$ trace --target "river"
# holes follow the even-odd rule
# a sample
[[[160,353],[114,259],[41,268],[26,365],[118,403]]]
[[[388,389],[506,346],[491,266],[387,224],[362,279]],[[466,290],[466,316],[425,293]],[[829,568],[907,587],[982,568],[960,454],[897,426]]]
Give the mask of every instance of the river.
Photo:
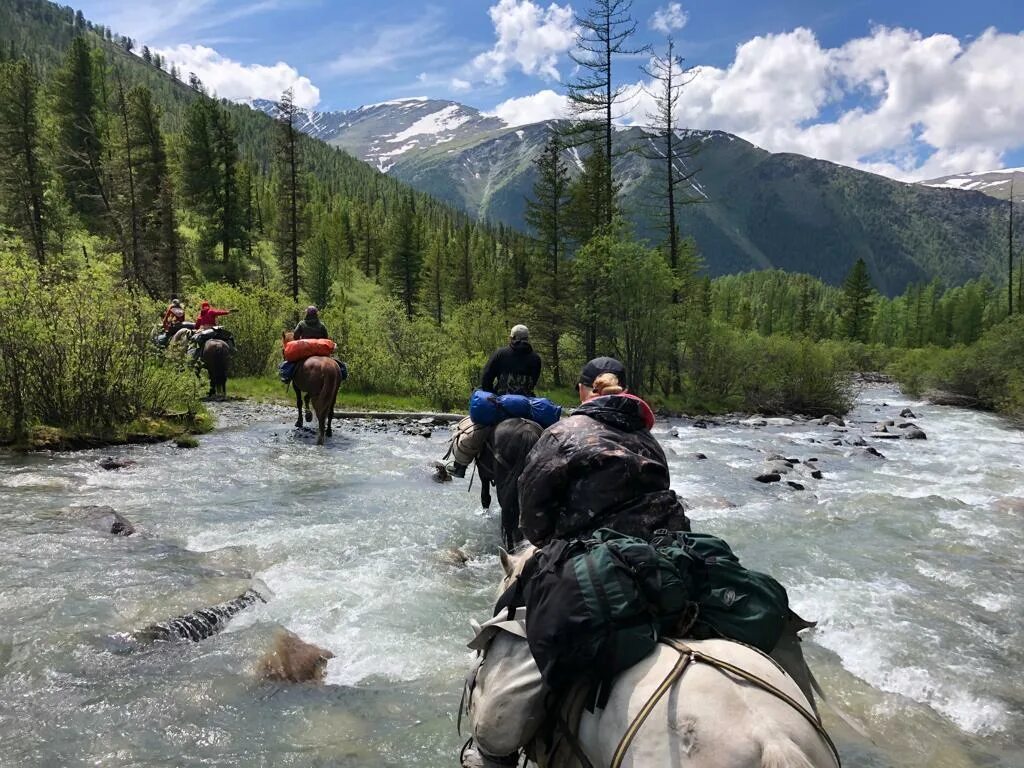
[[[497,512],[484,513],[464,481],[434,484],[427,465],[442,454],[448,432],[438,428],[428,440],[356,422],[338,425],[326,449],[290,429],[291,411],[229,403],[220,407],[221,426],[191,452],[165,445],[0,458],[0,766],[454,766],[459,744],[455,719],[467,663],[468,620],[486,616],[499,573]],[[788,587],[794,608],[819,623],[804,643],[811,664],[831,700],[871,736],[861,737],[825,707],[825,717],[848,766],[1024,766],[1024,435],[993,416],[911,402],[888,388],[864,390],[845,433],[810,424],[697,428],[683,421],[656,427],[670,457],[674,488],[691,502],[694,527],[726,537],[748,566],[772,572]],[[274,597],[236,617],[225,632],[198,644],[162,643],[128,653],[111,636],[239,594],[256,577]],[[323,687],[260,682],[254,670],[279,624],[334,652]],[[910,405],[928,440],[870,441],[886,458],[831,440],[851,438]],[[140,536],[112,538],[67,511],[69,506],[109,503],[139,526]],[[768,454],[798,458],[801,490],[753,482]],[[439,554],[456,545],[473,557],[464,569],[447,564]],[[103,471],[97,461],[108,454],[138,462],[122,471]],[[824,475],[820,481],[801,473],[812,457]]]

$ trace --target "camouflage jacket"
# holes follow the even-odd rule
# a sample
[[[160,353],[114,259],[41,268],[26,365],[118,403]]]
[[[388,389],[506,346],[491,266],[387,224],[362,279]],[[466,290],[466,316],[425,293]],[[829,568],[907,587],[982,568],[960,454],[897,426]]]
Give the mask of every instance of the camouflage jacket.
[[[682,503],[671,490],[667,462],[662,448],[650,432],[655,418],[646,403],[630,395],[613,395],[593,399],[584,404],[570,417],[547,429],[533,448],[519,480],[520,522],[524,535],[535,545],[541,546],[553,538],[579,538],[588,536],[599,528],[608,527],[624,534],[648,538],[659,528],[689,531],[689,523]]]

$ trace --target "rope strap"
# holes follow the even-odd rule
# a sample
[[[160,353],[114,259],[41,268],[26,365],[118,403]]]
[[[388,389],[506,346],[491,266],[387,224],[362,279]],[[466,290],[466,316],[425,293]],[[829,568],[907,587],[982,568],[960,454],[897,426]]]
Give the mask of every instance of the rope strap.
[[[696,650],[677,640],[670,638],[663,638],[659,641],[679,652],[680,657],[673,669],[654,692],[638,713],[622,738],[610,764],[610,768],[620,768],[627,752],[640,729],[654,708],[664,695],[683,675],[691,662],[698,661],[737,676],[784,701],[803,716],[815,729],[828,745],[835,758],[837,766],[842,766],[838,750],[820,721],[796,700],[770,683],[733,664]]]

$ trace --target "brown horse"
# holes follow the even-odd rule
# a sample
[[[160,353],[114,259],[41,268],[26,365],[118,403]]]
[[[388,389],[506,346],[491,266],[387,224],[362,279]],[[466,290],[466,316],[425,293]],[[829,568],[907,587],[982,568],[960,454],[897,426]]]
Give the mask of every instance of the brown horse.
[[[228,369],[231,352],[230,346],[225,341],[218,339],[210,339],[205,344],[202,353],[202,359],[208,373],[210,381],[209,397],[221,396],[226,397],[226,384],[228,376]]]
[[[318,445],[324,445],[325,436],[331,436],[334,405],[341,382],[341,370],[337,361],[328,356],[312,356],[297,363],[292,379],[292,385],[296,395],[296,405],[298,414],[295,426],[300,429],[303,425],[303,393],[306,393],[306,406],[307,420],[311,420],[312,416],[309,410],[311,402],[318,421]],[[293,333],[282,333],[282,353],[284,345],[293,339]]]

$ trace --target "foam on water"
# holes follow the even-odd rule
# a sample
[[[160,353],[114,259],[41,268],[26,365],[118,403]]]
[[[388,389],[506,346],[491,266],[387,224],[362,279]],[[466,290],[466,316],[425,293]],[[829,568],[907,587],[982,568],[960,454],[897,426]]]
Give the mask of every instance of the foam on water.
[[[291,411],[253,416],[240,412],[184,460],[170,445],[0,460],[0,603],[14,651],[0,678],[0,699],[14,703],[0,728],[0,764],[154,764],[179,754],[183,766],[265,761],[283,765],[333,764],[387,766],[452,764],[459,741],[452,724],[468,659],[469,619],[487,617],[499,574],[497,510],[483,513],[464,482],[432,484],[429,465],[444,452],[446,429],[427,440],[342,424],[325,450],[287,428]],[[936,740],[955,745],[968,764],[1005,768],[1024,764],[1024,750],[1015,734],[1024,729],[1022,617],[1024,527],[1019,513],[999,506],[1008,498],[1024,496],[1024,437],[990,416],[922,405],[885,390],[868,389],[846,433],[800,423],[767,428],[659,426],[677,492],[695,501],[690,513],[696,528],[725,536],[748,566],[770,571],[787,586],[795,610],[820,624],[806,640],[818,674],[839,701],[857,701],[878,744],[871,753],[829,720],[848,766],[922,765]],[[237,615],[225,633],[188,648],[162,648],[124,658],[103,650],[102,637],[235,596],[253,575],[265,581],[275,598]],[[278,624],[335,653],[327,668],[327,682],[342,688],[257,693],[251,671]],[[858,434],[912,406],[929,440],[879,442],[885,462],[829,440]],[[150,537],[113,540],[60,513],[71,505],[111,504]],[[820,459],[823,481],[810,480],[800,464],[793,475],[807,490],[754,482],[769,454]],[[106,454],[137,460],[126,472],[104,473],[95,463]],[[466,568],[455,568],[440,555],[456,546],[473,557]],[[109,733],[102,751],[62,733]],[[135,729],[123,728],[123,712],[134,712]]]

